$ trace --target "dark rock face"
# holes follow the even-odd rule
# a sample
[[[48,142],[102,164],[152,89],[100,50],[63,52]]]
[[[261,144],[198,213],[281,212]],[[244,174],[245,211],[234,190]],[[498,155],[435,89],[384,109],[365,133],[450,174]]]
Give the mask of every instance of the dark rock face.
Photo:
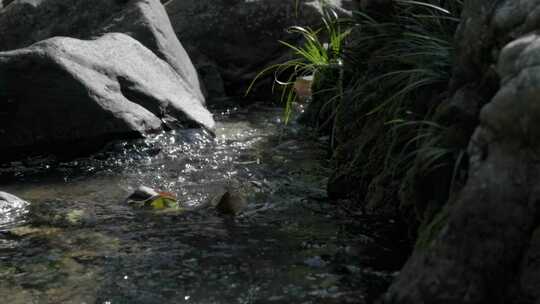
[[[232,96],[243,96],[249,84],[262,69],[272,64],[284,62],[290,56],[287,49],[277,41],[297,39],[286,32],[287,28],[294,25],[308,25],[318,28],[321,24],[321,14],[316,1],[299,1],[298,10],[293,1],[257,0],[253,1],[227,0],[172,0],[165,5],[176,33],[191,54],[204,54],[200,61],[194,58],[196,67],[204,66],[207,70],[211,61],[214,70],[220,75],[223,80],[226,92],[222,93]],[[334,0],[329,2],[339,11],[352,8],[353,0],[342,1]],[[260,96],[267,97],[272,94],[268,82],[253,92],[253,96]],[[205,86],[213,87],[211,78],[203,82]],[[214,78],[216,73],[210,73]]]
[[[469,164],[468,179],[464,187],[452,202],[447,204],[432,223],[429,237],[419,235],[425,241],[418,244],[413,254],[385,297],[385,303],[539,303],[540,269],[538,263],[540,240],[539,235],[540,211],[540,168],[538,164],[539,152],[540,119],[539,92],[540,37],[534,32],[538,30],[540,5],[537,1],[472,1],[465,1],[463,18],[457,38],[458,55],[451,89],[455,92],[454,109],[459,108],[459,99],[470,99],[474,103],[484,105],[480,113],[479,123],[468,146]],[[467,113],[458,114],[468,122]]]
[[[56,36],[63,36],[83,39],[87,39],[107,33],[114,32],[120,32],[129,35],[154,52],[157,56],[166,61],[187,81],[192,85],[192,90],[202,98],[197,74],[186,52],[174,33],[165,9],[158,0],[137,0],[133,1],[109,0],[17,0],[4,10],[0,18],[0,50],[5,51],[25,47],[42,40]]]
[[[201,100],[193,91],[191,85],[168,64],[131,37],[117,32],[88,41],[64,37],[51,38],[23,49],[0,53],[0,76],[8,89],[1,101],[8,104],[3,110],[0,126],[0,146],[3,158],[9,158],[22,151],[26,152],[37,147],[41,150],[72,149],[85,148],[78,143],[101,143],[106,140],[131,135],[139,136],[145,133],[160,130],[165,122],[177,122],[183,125],[199,125],[212,130],[214,123],[212,116],[206,109]]]
[[[393,0],[357,0],[359,8],[363,11],[368,13],[372,16],[381,16],[390,15],[393,9]]]

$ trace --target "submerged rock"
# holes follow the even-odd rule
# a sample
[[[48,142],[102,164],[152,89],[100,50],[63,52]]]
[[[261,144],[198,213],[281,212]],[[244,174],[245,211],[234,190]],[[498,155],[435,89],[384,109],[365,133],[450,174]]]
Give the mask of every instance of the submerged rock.
[[[246,209],[247,205],[247,201],[244,195],[240,192],[234,189],[228,189],[219,199],[219,201],[216,206],[216,208],[221,214],[230,215],[236,215]]]
[[[35,227],[69,227],[73,228],[86,227],[92,227],[96,225],[97,221],[96,210],[95,212],[93,204],[85,202],[77,202],[77,204],[70,204],[57,200],[47,200],[41,202],[32,204],[29,209],[28,218],[33,228],[40,229]]]
[[[0,78],[8,87],[8,107],[1,109],[5,112],[0,123],[0,148],[3,152],[2,157],[18,156],[20,152],[30,151],[36,148],[61,153],[82,152],[108,140],[130,136],[141,136],[146,133],[158,131],[173,120],[180,126],[202,126],[212,131],[214,124],[213,118],[200,99],[193,91],[190,84],[164,61],[131,37],[118,33],[112,33],[89,41],[63,37],[52,38],[23,49],[0,53]]]
[[[157,210],[166,209],[182,209],[176,197],[172,193],[164,192],[157,191],[149,187],[145,186],[141,186],[131,194],[126,200],[127,203],[134,206],[142,208],[149,208]]]
[[[129,204],[133,204],[141,202],[144,202],[154,197],[159,195],[158,192],[151,188],[146,186],[139,186],[125,201]]]

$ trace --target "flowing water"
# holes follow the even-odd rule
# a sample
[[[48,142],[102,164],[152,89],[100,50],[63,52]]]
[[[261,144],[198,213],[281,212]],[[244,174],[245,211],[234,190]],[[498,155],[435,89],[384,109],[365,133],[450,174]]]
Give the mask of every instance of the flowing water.
[[[370,297],[383,290],[401,261],[394,261],[391,247],[374,227],[386,227],[389,223],[360,222],[342,214],[339,208],[328,203],[324,189],[329,172],[327,162],[327,140],[295,126],[282,127],[280,109],[253,106],[248,110],[228,110],[217,114],[218,127],[215,139],[200,130],[171,131],[140,140],[113,143],[95,155],[67,162],[58,162],[48,158],[30,160],[2,168],[3,183],[0,189],[32,202],[30,206],[12,206],[15,210],[0,210],[0,303],[303,303],[362,303],[371,301]],[[125,199],[139,184],[174,193],[189,210],[154,210],[138,209],[125,203]],[[233,183],[248,200],[248,209],[238,217],[220,216],[212,207],[203,207]]]

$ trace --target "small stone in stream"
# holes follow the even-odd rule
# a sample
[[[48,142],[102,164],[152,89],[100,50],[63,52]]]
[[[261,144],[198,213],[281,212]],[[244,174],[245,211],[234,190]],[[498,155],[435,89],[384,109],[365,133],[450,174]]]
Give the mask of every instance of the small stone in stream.
[[[148,200],[153,197],[158,195],[158,193],[153,189],[149,187],[145,186],[139,186],[139,188],[134,191],[125,201],[129,204],[133,204],[143,202]]]
[[[327,262],[323,260],[320,256],[314,256],[316,257],[309,258],[305,260],[304,259],[304,264],[305,264],[310,267],[315,268],[321,268],[326,266]]]
[[[346,265],[345,268],[348,273],[353,274],[360,273],[361,269],[359,267],[351,265]]]
[[[30,205],[27,218],[30,223],[35,226],[64,227],[62,228],[75,227],[90,227],[95,225],[97,221],[96,212],[94,208],[94,205],[88,202],[70,202],[69,205],[65,202],[57,200],[48,200]]]
[[[243,194],[233,189],[229,189],[222,195],[217,205],[216,204],[216,209],[222,214],[232,215],[236,215],[242,211],[247,207],[247,201]]]
[[[162,209],[180,209],[180,206],[176,198],[173,193],[163,192],[157,191],[149,187],[141,186],[136,190],[126,200],[127,203],[138,207],[150,208],[159,210]]]

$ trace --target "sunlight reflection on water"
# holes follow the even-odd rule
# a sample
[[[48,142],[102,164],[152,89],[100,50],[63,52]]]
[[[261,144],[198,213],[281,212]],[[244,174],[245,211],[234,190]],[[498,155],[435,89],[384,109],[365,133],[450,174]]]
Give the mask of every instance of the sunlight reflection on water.
[[[28,203],[13,196],[6,193],[0,193],[0,230],[6,229],[21,223],[23,220],[24,216],[27,212]]]
[[[92,156],[54,165],[45,164],[38,173],[16,172],[19,181],[3,186],[2,190],[12,193],[31,201],[62,200],[67,201],[98,201],[116,203],[122,200],[141,184],[160,190],[175,193],[187,205],[194,206],[206,201],[229,181],[238,178],[242,179],[251,178],[260,164],[261,146],[258,144],[271,134],[275,134],[280,125],[275,117],[280,115],[279,109],[268,110],[263,115],[261,111],[255,115],[247,116],[242,120],[230,120],[227,116],[239,114],[234,110],[226,110],[218,120],[215,137],[200,129],[179,130],[152,135],[137,141],[121,141],[109,144],[102,152]]]
[[[0,294],[12,296],[6,303],[183,303],[251,303],[255,298],[263,301],[268,298],[285,299],[289,303],[309,303],[310,291],[322,289],[331,267],[312,269],[304,266],[304,256],[321,255],[326,251],[311,252],[312,248],[304,245],[306,239],[316,243],[331,242],[340,227],[329,224],[326,218],[318,218],[302,205],[307,197],[324,198],[325,169],[320,160],[326,155],[326,143],[312,140],[306,135],[296,136],[294,127],[287,128],[288,135],[281,133],[281,109],[264,109],[253,112],[225,113],[232,116],[219,118],[215,138],[200,130],[185,130],[162,133],[137,141],[118,141],[98,154],[64,163],[40,164],[39,170],[18,172],[14,181],[2,186],[2,190],[18,195],[32,203],[30,218],[45,218],[45,225],[35,224],[16,232],[0,248],[7,252],[0,265]],[[248,199],[248,214],[234,219],[219,216],[212,208],[182,213],[161,213],[133,208],[122,202],[139,184],[175,193],[184,205],[196,206],[214,197],[231,180],[236,180],[247,189],[244,193]],[[339,250],[336,241],[320,250]],[[39,302],[46,297],[53,297],[51,302]]]

